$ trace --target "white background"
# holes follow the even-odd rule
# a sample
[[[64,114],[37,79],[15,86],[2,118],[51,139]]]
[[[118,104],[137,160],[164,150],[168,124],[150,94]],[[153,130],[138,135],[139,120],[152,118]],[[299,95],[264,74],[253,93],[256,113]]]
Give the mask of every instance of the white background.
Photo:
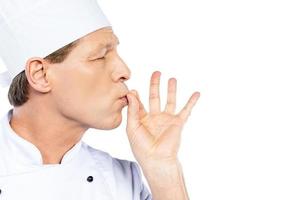
[[[121,41],[117,51],[132,70],[132,77],[128,84],[129,88],[138,90],[144,103],[148,107],[149,80],[152,72],[158,70],[162,72],[161,87],[162,107],[165,106],[167,83],[168,78],[175,77],[178,81],[178,110],[182,108],[190,96],[195,91],[200,91],[201,95],[183,131],[179,157],[183,167],[187,189],[191,200],[218,200],[222,199],[239,200],[253,199],[258,200],[274,199],[291,200],[300,200],[300,164],[299,160],[300,150],[299,140],[300,128],[299,56],[300,50],[300,18],[298,1],[284,0],[254,0],[250,1],[234,0],[223,1],[219,0],[194,1],[190,0],[180,1],[172,0],[130,0],[122,1],[100,0],[99,3],[113,26],[114,31]],[[113,156],[134,161],[126,135],[125,128],[127,109],[125,107],[123,114],[124,119],[120,127],[111,131],[89,130],[84,137],[85,141],[95,147],[108,152]],[[1,115],[9,108],[6,89],[1,91]]]

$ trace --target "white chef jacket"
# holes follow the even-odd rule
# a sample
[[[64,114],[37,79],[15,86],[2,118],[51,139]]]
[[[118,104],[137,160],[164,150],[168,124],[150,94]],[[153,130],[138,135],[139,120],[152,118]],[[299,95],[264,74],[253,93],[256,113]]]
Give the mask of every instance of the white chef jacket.
[[[113,157],[109,154],[100,150],[91,147],[81,140],[68,151],[64,156],[60,164],[43,164],[41,153],[33,144],[16,134],[9,124],[12,114],[12,108],[1,118],[0,127],[0,200],[151,200],[152,196],[149,190],[143,182],[141,176],[141,171],[137,162],[119,159]]]

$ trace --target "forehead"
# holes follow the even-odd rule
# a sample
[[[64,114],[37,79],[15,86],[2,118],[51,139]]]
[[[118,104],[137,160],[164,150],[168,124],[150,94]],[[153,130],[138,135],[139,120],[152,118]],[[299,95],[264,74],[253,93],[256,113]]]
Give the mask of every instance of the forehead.
[[[87,35],[80,39],[80,42],[90,45],[94,47],[98,47],[98,48],[110,46],[119,44],[119,40],[117,36],[116,36],[111,28],[103,28],[98,30],[97,30]]]

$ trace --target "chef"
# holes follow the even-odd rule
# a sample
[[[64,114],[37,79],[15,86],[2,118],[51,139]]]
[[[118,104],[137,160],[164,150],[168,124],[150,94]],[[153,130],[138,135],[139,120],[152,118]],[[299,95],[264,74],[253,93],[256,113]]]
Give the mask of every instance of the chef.
[[[7,69],[0,76],[2,86],[9,86],[8,97],[13,109],[8,110],[6,114],[2,116],[0,124],[0,200],[151,200],[187,200],[188,196],[181,166],[177,156],[182,129],[199,97],[200,92],[194,92],[186,104],[179,112],[175,114],[176,98],[176,79],[172,78],[168,80],[167,102],[164,110],[161,109],[159,90],[161,72],[155,71],[150,78],[149,111],[146,110],[136,90],[129,90],[125,83],[131,76],[129,68],[119,56],[116,49],[119,42],[118,38],[114,33],[111,25],[99,6],[96,0],[2,0],[0,4],[0,55]],[[108,153],[91,147],[82,141],[83,134],[90,128],[110,130],[119,126],[122,120],[121,110],[127,106],[127,120],[126,131],[131,148],[137,162],[115,158]],[[143,172],[150,188],[145,185],[142,179]]]

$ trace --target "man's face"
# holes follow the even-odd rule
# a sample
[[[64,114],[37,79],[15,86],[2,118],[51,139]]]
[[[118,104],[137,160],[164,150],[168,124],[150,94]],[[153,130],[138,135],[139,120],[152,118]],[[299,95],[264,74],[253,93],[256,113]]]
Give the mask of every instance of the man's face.
[[[114,34],[111,28],[107,27],[96,31],[89,34],[82,38],[79,43],[70,53],[63,63],[55,64],[50,64],[48,74],[50,78],[52,88],[51,93],[55,108],[65,117],[80,123],[85,126],[92,128],[101,129],[105,130],[115,128],[121,123],[122,119],[121,110],[126,106],[119,98],[125,95],[128,91],[124,81],[130,78],[130,70],[117,53],[118,38]]]

